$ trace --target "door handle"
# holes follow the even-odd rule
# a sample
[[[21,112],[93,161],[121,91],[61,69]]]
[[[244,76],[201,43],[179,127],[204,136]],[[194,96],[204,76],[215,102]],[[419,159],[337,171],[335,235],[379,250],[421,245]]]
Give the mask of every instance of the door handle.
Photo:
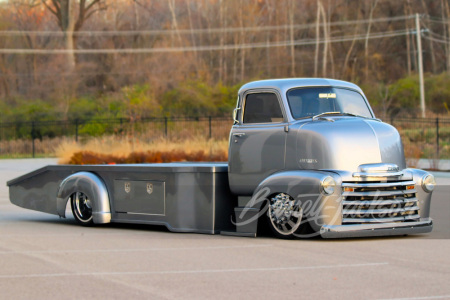
[[[233,133],[233,136],[238,137],[246,136],[245,135],[245,133]]]

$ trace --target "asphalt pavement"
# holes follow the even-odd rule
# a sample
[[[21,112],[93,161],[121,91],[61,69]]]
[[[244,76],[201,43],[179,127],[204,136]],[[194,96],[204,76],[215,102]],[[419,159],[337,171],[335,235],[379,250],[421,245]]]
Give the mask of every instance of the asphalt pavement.
[[[450,173],[435,173],[438,185],[434,193],[431,213],[434,220],[434,231],[429,234],[396,237],[330,240],[316,239],[285,241],[266,236],[254,238],[246,238],[215,235],[172,233],[162,227],[152,226],[112,224],[89,228],[78,226],[69,212],[66,220],[56,216],[20,208],[10,204],[6,181],[48,164],[56,163],[55,159],[0,160],[0,299],[128,299],[276,299],[408,299],[450,299]]]

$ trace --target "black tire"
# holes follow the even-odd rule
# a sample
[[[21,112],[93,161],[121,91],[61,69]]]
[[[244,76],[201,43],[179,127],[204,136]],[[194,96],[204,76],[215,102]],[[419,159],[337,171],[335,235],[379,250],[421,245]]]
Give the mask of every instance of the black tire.
[[[268,210],[266,215],[267,219],[267,224],[275,236],[282,239],[292,239],[300,236],[304,233],[304,229],[308,224],[303,219],[303,213],[302,209],[299,205],[298,201],[296,201],[290,196],[284,193],[280,193],[272,196],[269,200]]]
[[[77,192],[71,195],[71,207],[73,215],[77,222],[83,226],[91,226],[95,223],[93,222],[92,207],[92,202],[83,192]]]

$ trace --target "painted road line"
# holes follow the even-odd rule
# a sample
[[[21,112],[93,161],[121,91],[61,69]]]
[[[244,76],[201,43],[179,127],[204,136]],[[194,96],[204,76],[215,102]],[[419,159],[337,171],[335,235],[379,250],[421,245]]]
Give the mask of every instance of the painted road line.
[[[288,267],[266,268],[254,268],[232,269],[220,269],[198,270],[183,270],[161,271],[126,272],[100,272],[78,273],[59,273],[37,274],[11,275],[0,275],[0,279],[14,279],[37,278],[62,277],[91,276],[111,276],[156,275],[185,275],[192,274],[190,275],[216,273],[233,273],[256,272],[292,271],[303,270],[312,270],[325,269],[344,268],[367,267],[376,267],[390,264],[386,262],[381,262],[379,263],[351,264],[331,265],[307,266]]]

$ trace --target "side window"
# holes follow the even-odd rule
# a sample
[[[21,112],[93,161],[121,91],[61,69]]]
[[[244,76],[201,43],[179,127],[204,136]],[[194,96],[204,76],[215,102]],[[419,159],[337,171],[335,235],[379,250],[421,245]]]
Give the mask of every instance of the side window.
[[[246,97],[244,110],[243,123],[278,123],[283,121],[283,116],[279,102],[276,94],[272,93],[254,93],[252,94],[248,94]]]

